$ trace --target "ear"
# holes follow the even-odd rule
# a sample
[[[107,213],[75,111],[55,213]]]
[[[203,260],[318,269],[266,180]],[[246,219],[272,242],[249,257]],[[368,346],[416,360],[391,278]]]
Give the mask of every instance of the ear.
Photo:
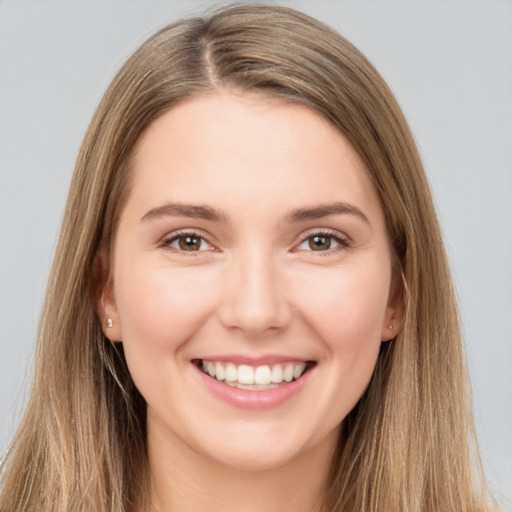
[[[397,336],[402,327],[405,315],[405,304],[404,287],[402,277],[398,272],[394,272],[393,275],[388,298],[384,320],[381,333],[381,339],[383,342],[391,340]]]
[[[103,241],[94,259],[93,268],[94,288],[95,292],[97,313],[101,323],[103,333],[111,342],[117,342],[122,341],[121,328],[113,291],[113,282],[111,276],[110,262],[108,252]]]

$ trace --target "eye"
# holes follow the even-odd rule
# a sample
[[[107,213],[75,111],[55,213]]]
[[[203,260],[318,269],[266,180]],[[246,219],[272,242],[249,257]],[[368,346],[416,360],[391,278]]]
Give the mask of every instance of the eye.
[[[317,232],[310,235],[301,242],[296,248],[296,250],[304,251],[325,252],[336,252],[345,248],[349,245],[347,240],[343,238],[339,235],[332,232]]]
[[[166,246],[179,251],[192,253],[195,252],[209,251],[213,250],[213,246],[207,241],[205,237],[193,232],[183,232],[173,234],[162,242]]]

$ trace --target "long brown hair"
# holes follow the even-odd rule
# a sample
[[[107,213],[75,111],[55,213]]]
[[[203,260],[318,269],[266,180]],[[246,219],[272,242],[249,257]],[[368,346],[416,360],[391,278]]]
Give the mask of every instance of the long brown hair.
[[[343,423],[339,447],[335,455],[325,505],[329,511],[481,511],[484,507],[481,489],[474,480],[475,459],[471,402],[456,305],[447,261],[429,189],[415,144],[403,115],[387,85],[366,58],[346,40],[324,24],[289,8],[264,5],[241,5],[220,10],[207,17],[182,20],[159,31],[141,46],[120,70],[103,97],[88,130],[76,164],[40,326],[34,382],[26,413],[2,467],[1,511],[92,511],[96,512],[142,510],[147,504],[148,484],[144,401],[131,380],[122,352],[104,337],[96,308],[94,259],[102,242],[109,249],[130,185],[130,155],[136,142],[148,124],[184,99],[220,90],[257,91],[308,107],[327,119],[347,137],[362,158],[380,198],[386,220],[396,271],[402,276],[406,315],[402,330],[393,342],[383,344],[377,366],[367,391]]]

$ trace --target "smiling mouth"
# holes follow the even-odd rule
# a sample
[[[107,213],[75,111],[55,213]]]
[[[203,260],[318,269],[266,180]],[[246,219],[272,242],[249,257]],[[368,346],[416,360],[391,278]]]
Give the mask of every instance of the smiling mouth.
[[[263,391],[276,388],[290,383],[299,379],[310,369],[317,363],[313,361],[307,361],[280,363],[270,365],[252,366],[244,364],[239,365],[229,362],[201,360],[193,360],[194,364],[205,374],[212,378],[229,386],[241,389],[256,391]]]

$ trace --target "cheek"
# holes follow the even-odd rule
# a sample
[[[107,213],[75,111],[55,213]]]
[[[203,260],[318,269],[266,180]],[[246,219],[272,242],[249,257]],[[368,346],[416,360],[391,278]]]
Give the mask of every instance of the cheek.
[[[342,348],[358,348],[366,343],[380,343],[381,333],[386,311],[390,280],[390,271],[380,265],[368,265],[360,269],[355,267],[339,269],[330,269],[331,271],[310,276],[309,282],[302,283],[300,292],[301,304],[299,308],[307,322],[319,333],[331,349]]]
[[[211,314],[213,300],[211,290],[215,289],[216,284],[212,282],[212,278],[194,269],[190,272],[163,265],[152,266],[144,260],[127,265],[117,264],[114,279],[114,291],[118,299],[116,303],[124,351],[128,367],[135,384],[150,406],[157,409],[168,408],[169,397],[183,396],[178,392],[183,384],[179,377],[181,371],[187,367],[189,360],[179,355],[184,353],[181,349],[198,330],[207,317]]]
[[[318,369],[322,372],[320,382],[315,383],[315,406],[323,419],[322,424],[325,431],[336,428],[357,403],[367,388],[374,371],[381,345],[381,333],[386,311],[390,276],[385,265],[376,264],[359,267],[354,265],[322,272],[318,271],[296,282],[299,286],[292,291],[301,299],[297,304],[297,313],[322,349],[320,354]]]
[[[189,272],[183,269],[163,266],[152,267],[142,262],[127,266],[119,265],[114,278],[114,288],[123,341],[125,346],[136,345],[150,351],[177,349],[194,333],[205,317],[209,315],[213,302],[211,290],[215,288],[212,277],[196,268]]]
[[[387,267],[377,264],[341,268],[323,275],[319,273],[301,288],[309,290],[307,294],[302,294],[300,308],[303,318],[323,347],[322,354],[326,371],[319,407],[324,409],[333,426],[338,424],[355,405],[364,392],[373,374],[381,345],[381,336],[386,310],[390,278]]]

